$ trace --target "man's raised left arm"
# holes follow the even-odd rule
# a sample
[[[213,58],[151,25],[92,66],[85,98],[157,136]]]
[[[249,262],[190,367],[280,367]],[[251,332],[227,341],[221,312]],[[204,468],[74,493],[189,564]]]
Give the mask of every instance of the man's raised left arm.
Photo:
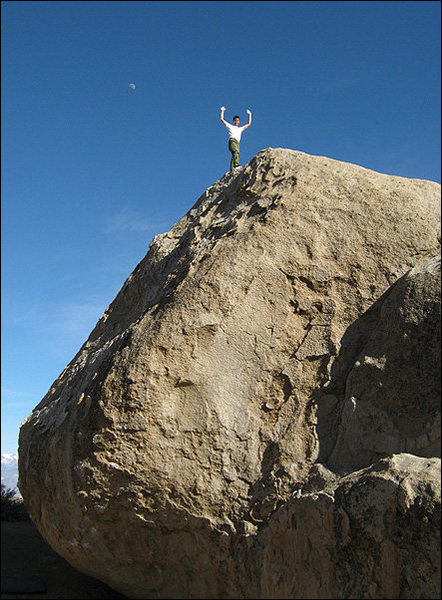
[[[248,115],[248,123],[244,125],[244,129],[248,128],[251,124],[252,120],[252,114],[250,110],[248,108],[246,111]]]

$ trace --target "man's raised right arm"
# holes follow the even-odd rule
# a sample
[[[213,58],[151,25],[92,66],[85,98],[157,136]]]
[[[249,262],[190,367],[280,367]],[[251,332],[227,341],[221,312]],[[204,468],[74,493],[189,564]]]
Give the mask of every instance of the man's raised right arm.
[[[227,122],[224,119],[224,115],[226,108],[227,107],[222,106],[220,110],[220,120],[221,120],[223,124],[227,126]]]

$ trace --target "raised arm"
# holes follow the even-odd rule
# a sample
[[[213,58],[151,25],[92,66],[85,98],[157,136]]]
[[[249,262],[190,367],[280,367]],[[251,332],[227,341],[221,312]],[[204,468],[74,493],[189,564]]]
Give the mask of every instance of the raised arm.
[[[220,110],[220,119],[224,125],[227,125],[227,123],[224,119],[224,115],[226,108],[227,107],[222,106]]]
[[[247,108],[248,119],[248,123],[244,125],[244,129],[248,128],[251,124],[252,120],[252,114],[250,110],[248,109]]]

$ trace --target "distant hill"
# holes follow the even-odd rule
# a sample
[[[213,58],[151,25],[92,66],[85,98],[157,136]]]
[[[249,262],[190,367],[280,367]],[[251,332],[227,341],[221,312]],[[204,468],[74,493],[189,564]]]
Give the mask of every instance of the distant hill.
[[[1,483],[5,485],[8,488],[16,490],[18,495],[20,495],[17,488],[18,474],[18,455],[9,453],[1,453]]]

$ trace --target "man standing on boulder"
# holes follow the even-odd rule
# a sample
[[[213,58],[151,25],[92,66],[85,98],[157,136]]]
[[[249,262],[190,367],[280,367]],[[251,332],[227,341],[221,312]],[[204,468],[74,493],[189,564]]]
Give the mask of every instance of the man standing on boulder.
[[[226,109],[223,105],[221,109],[220,119],[228,130],[229,136],[229,142],[228,146],[232,156],[230,163],[230,171],[231,171],[240,164],[239,162],[240,144],[242,132],[251,125],[252,117],[251,111],[247,108],[248,119],[248,123],[241,127],[239,125],[240,121],[240,117],[236,115],[233,118],[233,125],[224,120],[224,113]]]

